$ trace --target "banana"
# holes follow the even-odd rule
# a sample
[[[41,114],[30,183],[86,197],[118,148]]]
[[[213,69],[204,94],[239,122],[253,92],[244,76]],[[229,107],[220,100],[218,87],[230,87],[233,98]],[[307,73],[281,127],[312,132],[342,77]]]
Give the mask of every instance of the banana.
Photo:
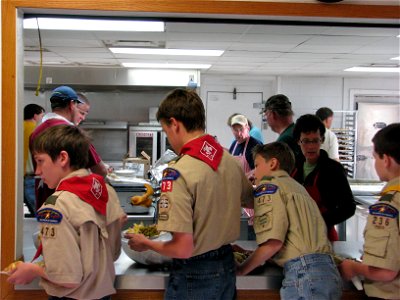
[[[131,197],[131,204],[134,205],[139,205],[147,207],[151,206],[152,202],[151,196],[154,194],[154,191],[151,185],[149,184],[144,184],[144,185],[146,189],[146,193],[140,196],[136,195]]]
[[[19,264],[23,262],[21,261],[17,261],[13,262],[6,267],[3,271],[3,272],[7,273],[11,273],[12,271],[16,269]]]

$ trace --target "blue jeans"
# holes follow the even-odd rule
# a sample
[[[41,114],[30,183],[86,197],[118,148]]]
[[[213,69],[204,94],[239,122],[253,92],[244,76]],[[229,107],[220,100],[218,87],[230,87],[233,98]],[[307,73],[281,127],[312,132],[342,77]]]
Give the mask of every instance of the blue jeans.
[[[35,214],[36,212],[36,205],[35,186],[35,178],[32,176],[25,176],[24,179],[24,201],[29,209],[30,213]]]
[[[229,244],[216,249],[188,259],[173,259],[172,268],[164,297],[164,299],[173,300],[171,299],[182,300],[188,299],[193,300],[218,300],[216,299],[225,300],[236,299],[236,283],[235,266],[232,248]]]
[[[285,263],[284,268],[284,278],[280,292],[281,299],[293,300],[297,299],[300,300],[333,300],[340,299],[342,294],[342,281],[332,257],[327,254],[309,254],[291,260]]]

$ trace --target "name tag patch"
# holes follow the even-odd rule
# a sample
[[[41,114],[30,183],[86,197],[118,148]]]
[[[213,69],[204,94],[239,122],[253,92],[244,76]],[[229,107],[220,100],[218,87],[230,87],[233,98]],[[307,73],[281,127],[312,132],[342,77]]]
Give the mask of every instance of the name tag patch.
[[[61,221],[63,217],[63,215],[58,211],[54,209],[50,208],[44,208],[40,210],[39,210],[36,215],[37,221],[41,223],[55,224],[59,224]]]
[[[257,187],[254,192],[254,196],[257,197],[262,196],[260,195],[270,194],[274,194],[277,190],[278,188],[279,187],[273,184],[267,183],[269,184],[262,184]]]
[[[369,207],[369,211],[370,215],[377,216],[392,218],[396,218],[397,217],[399,213],[397,209],[391,205],[386,203],[378,203],[373,205],[372,205]]]

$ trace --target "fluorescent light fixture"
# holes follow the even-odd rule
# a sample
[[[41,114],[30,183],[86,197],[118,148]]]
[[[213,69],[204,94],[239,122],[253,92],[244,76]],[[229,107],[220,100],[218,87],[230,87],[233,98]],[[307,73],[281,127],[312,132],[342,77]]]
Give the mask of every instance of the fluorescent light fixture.
[[[38,18],[39,27],[40,29],[57,30],[73,30],[96,31],[125,31],[156,32],[163,32],[165,28],[164,22],[152,21],[135,21],[113,20],[86,19],[66,18]],[[24,19],[23,24],[24,29],[37,29],[37,23],[36,18],[27,18],[29,19]]]
[[[220,56],[225,52],[222,50],[203,50],[181,49],[169,49],[147,48],[116,48],[112,47],[108,48],[114,53],[125,54],[133,54],[156,55],[165,55],[188,56]]]
[[[390,59],[392,60],[400,60],[400,56],[396,57]]]
[[[400,73],[400,67],[352,67],[347,69],[343,70],[345,71],[356,72],[387,72]]]
[[[211,67],[211,65],[209,64],[189,64],[169,63],[122,63],[123,68],[124,67],[131,68],[146,68],[175,69],[207,69]]]

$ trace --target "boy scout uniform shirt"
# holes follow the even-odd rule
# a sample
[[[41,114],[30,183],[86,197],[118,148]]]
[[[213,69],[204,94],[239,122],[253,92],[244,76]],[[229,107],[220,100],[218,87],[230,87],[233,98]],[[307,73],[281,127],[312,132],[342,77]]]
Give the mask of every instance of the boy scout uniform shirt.
[[[272,260],[282,267],[289,260],[306,254],[319,253],[332,253],[331,245],[327,237],[327,231],[325,223],[314,200],[310,197],[305,188],[288,175],[286,171],[280,170],[274,172],[271,177],[264,177],[254,192],[254,208],[255,212],[254,225],[256,236],[256,240],[259,245],[271,239],[275,239],[284,242],[281,250],[272,257]]]
[[[65,191],[58,191],[48,198],[38,212],[43,251],[42,255],[45,265],[45,271],[50,281],[42,279],[40,283],[48,295],[78,299],[97,299],[115,293],[114,285],[115,273],[113,262],[119,257],[121,246],[121,230],[119,218],[124,214],[114,189],[107,185],[108,197],[106,216],[100,214],[90,205],[71,192]],[[84,168],[67,175],[64,179],[75,176],[85,176],[90,173]],[[66,288],[51,282],[79,284],[76,288]]]
[[[373,281],[365,280],[364,286],[366,294],[370,297],[376,297],[386,299],[400,299],[400,234],[399,229],[400,223],[399,219],[400,199],[400,176],[388,182],[381,193],[381,197],[377,203],[369,207],[369,214],[364,232],[365,241],[364,246],[363,263],[370,266],[386,269],[398,272],[397,276],[393,281],[387,282]]]
[[[234,241],[240,236],[241,200],[252,201],[252,187],[238,163],[230,154],[224,151],[221,161],[216,172],[204,162],[188,155],[184,155],[169,163],[169,167],[164,171],[162,185],[162,193],[159,201],[158,230],[187,233],[193,234],[194,244],[193,256],[201,254],[218,248]]]

